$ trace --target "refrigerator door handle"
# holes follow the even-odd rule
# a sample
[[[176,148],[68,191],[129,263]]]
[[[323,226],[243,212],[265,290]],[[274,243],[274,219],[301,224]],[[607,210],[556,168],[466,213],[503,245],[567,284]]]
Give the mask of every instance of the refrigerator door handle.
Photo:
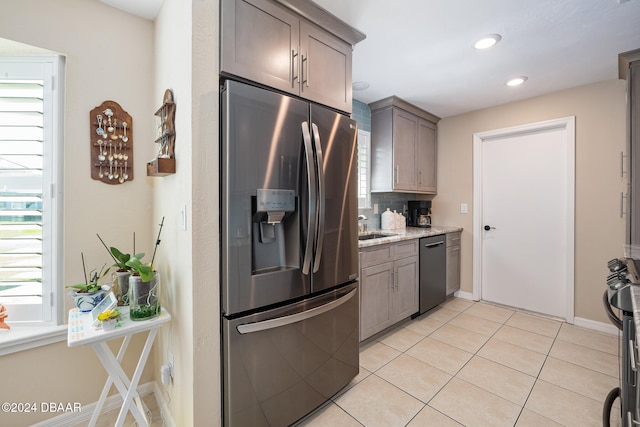
[[[317,208],[316,204],[317,200],[316,189],[316,178],[312,142],[308,122],[301,123],[306,163],[308,174],[307,180],[309,205],[308,206],[308,225],[302,271],[303,275],[309,275],[311,266],[311,262],[313,251],[314,235],[316,227]]]
[[[315,241],[316,246],[314,252],[315,254],[313,272],[317,272],[320,266],[322,251],[324,234],[325,200],[325,185],[323,163],[323,153],[321,145],[319,131],[316,124],[312,123],[313,136],[315,145],[317,166],[318,189],[317,212],[317,231]]]
[[[353,289],[347,294],[326,304],[298,313],[290,315],[262,321],[240,325],[237,326],[237,329],[240,334],[245,334],[273,329],[281,327],[298,322],[303,321],[327,312],[336,308],[350,300],[356,293],[358,289]]]

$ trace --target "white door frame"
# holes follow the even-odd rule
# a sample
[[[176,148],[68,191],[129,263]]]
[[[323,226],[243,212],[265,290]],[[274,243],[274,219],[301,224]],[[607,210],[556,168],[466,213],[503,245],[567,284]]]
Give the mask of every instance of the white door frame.
[[[512,127],[477,133],[473,134],[473,164],[474,170],[473,177],[474,181],[473,186],[474,192],[473,200],[474,204],[473,229],[473,300],[480,300],[482,295],[482,250],[483,226],[482,222],[483,214],[482,202],[483,198],[482,191],[482,161],[483,157],[482,144],[485,139],[492,139],[498,137],[507,137],[530,132],[557,129],[564,129],[566,134],[567,166],[567,204],[566,208],[567,252],[566,256],[567,270],[566,294],[567,296],[565,320],[570,323],[574,323],[574,311],[575,295],[574,291],[575,263],[575,242],[574,238],[575,222],[575,116],[562,118]]]

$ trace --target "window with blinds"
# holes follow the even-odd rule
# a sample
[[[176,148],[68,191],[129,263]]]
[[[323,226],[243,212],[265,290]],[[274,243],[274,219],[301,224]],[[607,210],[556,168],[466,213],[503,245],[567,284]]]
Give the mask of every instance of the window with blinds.
[[[30,57],[24,63],[22,58],[0,56],[0,301],[7,309],[9,321],[50,322],[54,319],[55,304],[54,285],[56,256],[54,248],[59,247],[54,241],[57,235],[57,203],[54,199],[57,173],[55,163],[57,145],[55,127],[56,117],[53,86],[56,65],[49,56],[41,59]]]
[[[367,209],[371,207],[370,198],[370,161],[371,157],[370,148],[370,132],[361,130],[358,130],[358,147],[357,154],[358,158],[357,163],[358,189],[358,209]]]

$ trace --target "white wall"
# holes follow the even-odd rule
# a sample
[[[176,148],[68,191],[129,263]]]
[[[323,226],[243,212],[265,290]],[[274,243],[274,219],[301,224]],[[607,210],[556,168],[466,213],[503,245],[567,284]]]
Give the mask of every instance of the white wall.
[[[193,259],[194,367],[196,378],[194,385],[194,425],[221,425],[220,327],[219,240],[219,132],[219,86],[217,77],[219,73],[219,0],[193,1],[193,100],[192,104],[193,136],[192,169],[193,185],[192,189]]]
[[[217,425],[221,422],[220,399],[218,244],[218,65],[218,0],[193,1],[165,0],[155,24],[155,72],[154,97],[157,107],[161,105],[163,92],[168,88],[173,90],[176,103],[176,174],[154,179],[153,216],[157,218],[165,216],[165,227],[158,253],[158,263],[163,279],[164,291],[163,302],[174,317],[169,328],[162,333],[155,354],[156,366],[167,362],[168,352],[173,353],[175,366],[174,382],[167,387],[161,386],[176,425]],[[180,211],[186,205],[187,231],[180,230]]]
[[[192,93],[191,70],[192,55],[191,42],[191,1],[166,0],[155,22],[154,53],[154,101],[158,108],[162,105],[165,89],[172,89],[176,105],[176,174],[153,178],[154,201],[153,206],[153,216],[158,218],[165,217],[165,226],[163,230],[162,243],[158,250],[158,266],[163,278],[163,304],[173,316],[170,326],[160,334],[154,355],[156,366],[167,363],[169,352],[174,356],[174,381],[169,387],[162,386],[165,400],[169,403],[172,416],[177,425],[193,425],[192,411],[193,401],[193,326],[191,286],[192,282],[191,233],[180,229],[181,208],[187,205],[187,213],[191,212],[191,139],[191,105]],[[190,217],[186,225],[191,229]]]

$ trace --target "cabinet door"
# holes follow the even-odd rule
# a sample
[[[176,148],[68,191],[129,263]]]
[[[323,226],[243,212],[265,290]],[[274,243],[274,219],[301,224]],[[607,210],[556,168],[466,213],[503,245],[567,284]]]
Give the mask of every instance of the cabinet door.
[[[412,256],[418,256],[419,252],[419,246],[418,248],[419,241],[418,239],[415,239],[396,243],[391,245],[391,257],[395,260]]]
[[[398,321],[410,316],[419,311],[419,288],[418,284],[419,278],[419,257],[413,256],[395,262],[395,292],[393,296],[393,303],[394,321]]]
[[[394,247],[393,245],[379,245],[362,249],[360,252],[360,265],[362,268],[371,266],[392,261],[392,251]]]
[[[300,49],[301,59],[300,78],[301,86],[300,93],[302,97],[350,113],[352,109],[352,89],[351,85],[352,53],[351,45],[308,23],[301,21],[300,26]]]
[[[433,194],[437,193],[437,151],[436,126],[426,120],[420,119],[419,124],[417,148],[417,190],[422,193],[426,193]]]
[[[291,93],[299,94],[298,65],[299,19],[294,15],[272,3],[264,0],[222,0],[221,72],[242,77],[254,81]]]
[[[446,261],[446,294],[449,295],[460,289],[460,270],[461,266],[460,257],[460,246],[456,245],[447,248]]]
[[[412,114],[399,109],[394,109],[393,116],[393,186],[394,190],[405,190],[416,191],[416,146],[418,135],[418,124],[419,118]]]
[[[393,275],[393,262],[386,263],[362,269],[360,280],[360,317],[361,321],[360,328],[360,339],[361,341],[386,328],[391,325],[393,321],[390,302],[392,297]]]

